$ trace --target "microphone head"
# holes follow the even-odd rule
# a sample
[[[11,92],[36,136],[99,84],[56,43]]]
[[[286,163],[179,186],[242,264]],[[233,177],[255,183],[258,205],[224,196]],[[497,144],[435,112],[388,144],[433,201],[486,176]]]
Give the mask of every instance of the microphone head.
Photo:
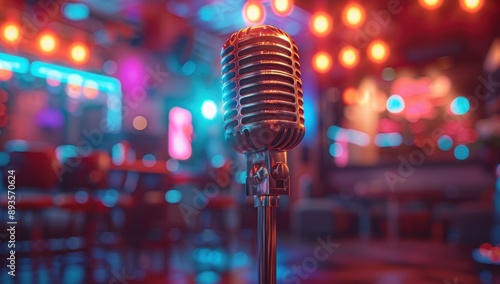
[[[266,25],[246,27],[231,35],[222,48],[221,55],[225,138],[234,149],[241,153],[255,152],[269,150],[285,151],[294,148],[301,141],[305,134],[304,119],[303,96],[299,58],[297,45],[289,35],[280,29]]]

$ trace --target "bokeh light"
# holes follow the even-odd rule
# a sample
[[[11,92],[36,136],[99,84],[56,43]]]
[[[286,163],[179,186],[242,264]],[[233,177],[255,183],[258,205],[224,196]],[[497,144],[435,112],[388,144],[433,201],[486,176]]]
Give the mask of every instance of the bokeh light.
[[[333,25],[331,17],[327,14],[323,12],[318,12],[311,17],[310,28],[312,33],[317,36],[321,37],[327,35],[332,31]]]
[[[469,148],[465,145],[458,145],[454,150],[454,156],[459,160],[464,160],[468,158],[469,154]]]
[[[14,43],[18,41],[20,38],[20,28],[15,24],[10,23],[3,26],[2,33],[4,40],[10,43]]]
[[[349,87],[345,89],[342,95],[342,99],[345,104],[348,105],[353,105],[356,103],[357,99],[357,94],[358,92],[356,88],[352,87]]]
[[[392,113],[399,113],[403,111],[405,107],[405,103],[403,98],[400,95],[394,94],[387,99],[386,106],[387,110]]]
[[[331,56],[328,53],[320,51],[322,52],[317,52],[313,57],[313,67],[317,72],[321,73],[325,73],[329,71],[332,67],[332,65],[333,65]]]
[[[243,15],[246,22],[250,24],[258,24],[263,22],[265,18],[265,10],[263,6],[260,2],[256,1],[249,1],[251,2],[247,2],[243,8]]]
[[[182,198],[182,194],[179,190],[175,189],[174,189],[167,191],[165,194],[165,201],[169,203],[175,204],[180,202]]]
[[[390,53],[388,45],[384,42],[380,40],[375,40],[369,45],[367,50],[369,59],[373,62],[376,63],[382,63],[386,61],[389,57],[389,53]]]
[[[40,37],[39,42],[39,46],[42,52],[43,51],[45,53],[50,53],[54,52],[57,44],[57,40],[56,39],[53,35],[49,34],[44,34]]]
[[[426,9],[430,10],[434,10],[438,8],[442,5],[443,1],[444,0],[419,0],[420,5]]]
[[[450,111],[454,114],[458,115],[462,115],[468,112],[470,108],[470,104],[468,99],[462,96],[459,96],[452,101],[450,105]]]
[[[332,144],[331,143],[329,150],[329,152],[331,156],[336,158],[341,156],[342,155],[344,150],[342,144],[336,142]]]
[[[214,101],[210,100],[205,100],[202,105],[201,110],[202,114],[206,119],[211,120],[215,118],[217,114],[217,106]]]
[[[438,138],[437,144],[439,149],[445,151],[446,151],[450,150],[453,146],[453,141],[451,137],[447,135],[442,135],[442,136]]]
[[[347,68],[352,68],[356,66],[358,64],[359,60],[359,54],[356,48],[355,48],[351,46],[345,46],[340,52],[339,56],[339,60],[341,65]]]
[[[484,1],[485,0],[460,0],[460,5],[463,10],[468,12],[473,13],[478,11],[483,7]]]
[[[133,120],[133,125],[134,129],[139,130],[139,131],[144,130],[147,126],[148,123],[146,118],[143,116],[136,116]]]
[[[275,14],[282,16],[285,16],[291,13],[292,9],[293,11],[294,1],[292,0],[273,0],[272,3],[272,8]]]
[[[360,26],[364,23],[365,18],[365,14],[364,10],[362,6],[356,3],[350,3],[345,7],[343,11],[343,15],[342,19],[344,24],[349,27],[356,28]]]
[[[71,48],[71,57],[74,62],[80,64],[82,64],[88,61],[89,56],[89,52],[87,47],[84,45],[79,43],[75,43]]]

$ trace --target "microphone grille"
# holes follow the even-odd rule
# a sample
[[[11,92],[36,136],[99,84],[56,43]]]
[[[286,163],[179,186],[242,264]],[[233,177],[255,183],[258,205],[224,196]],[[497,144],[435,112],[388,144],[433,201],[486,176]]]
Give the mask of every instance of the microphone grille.
[[[246,140],[232,145],[242,152],[264,148],[279,149],[287,149],[292,148],[301,141],[305,131],[304,124],[303,94],[298,49],[292,38],[286,32],[271,26],[252,26],[235,33],[226,41],[221,52],[223,101],[224,105],[224,125],[226,132],[226,139],[231,142],[232,136],[237,135],[236,140]],[[246,131],[250,132],[257,127],[262,129],[263,125],[267,128],[272,128],[274,138],[263,145],[242,132]],[[286,140],[279,136],[287,136]]]

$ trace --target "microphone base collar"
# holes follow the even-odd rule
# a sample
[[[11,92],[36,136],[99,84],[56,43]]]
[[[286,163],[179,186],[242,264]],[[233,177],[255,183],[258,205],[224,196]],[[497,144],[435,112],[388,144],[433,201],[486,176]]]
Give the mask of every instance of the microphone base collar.
[[[270,196],[289,195],[290,187],[290,178],[287,163],[287,155],[286,151],[268,150],[246,153],[247,168],[246,191],[246,196]]]

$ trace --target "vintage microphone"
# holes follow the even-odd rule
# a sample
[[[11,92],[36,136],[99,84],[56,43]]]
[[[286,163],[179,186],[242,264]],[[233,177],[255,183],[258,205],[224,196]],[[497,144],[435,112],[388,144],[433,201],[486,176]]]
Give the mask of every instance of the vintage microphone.
[[[254,196],[254,204],[258,209],[259,278],[259,284],[276,284],[276,228],[275,217],[280,195],[288,195],[290,191],[290,180],[286,152],[299,144],[305,134],[304,119],[303,96],[298,49],[292,38],[282,30],[268,25],[259,25],[245,28],[231,35],[222,48],[221,55],[225,139],[236,151],[245,154],[247,166],[246,191],[247,196]]]

